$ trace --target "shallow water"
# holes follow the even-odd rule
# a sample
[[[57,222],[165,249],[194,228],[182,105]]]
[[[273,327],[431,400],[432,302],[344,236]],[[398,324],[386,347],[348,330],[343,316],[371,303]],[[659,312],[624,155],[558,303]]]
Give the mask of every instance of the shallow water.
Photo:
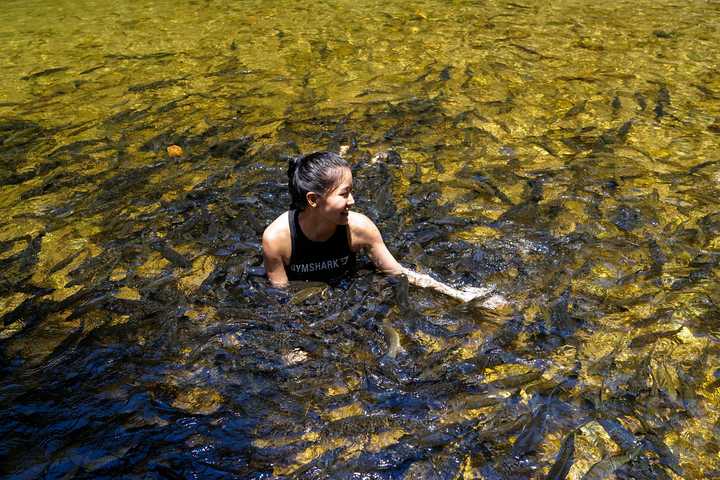
[[[284,1],[86,2],[12,1],[0,13],[4,58],[0,78],[0,474],[9,478],[546,478],[581,478],[589,471],[619,478],[715,478],[720,476],[718,433],[720,390],[718,320],[720,87],[718,2],[413,2],[319,2],[307,5]],[[376,221],[399,260],[457,285],[493,285],[512,307],[496,313],[413,288],[364,270],[339,288],[272,290],[260,276],[260,233],[287,205],[285,168],[288,155],[349,145],[360,209]],[[385,324],[397,330],[403,351],[389,358]],[[182,158],[169,158],[165,148],[174,143],[185,149]]]

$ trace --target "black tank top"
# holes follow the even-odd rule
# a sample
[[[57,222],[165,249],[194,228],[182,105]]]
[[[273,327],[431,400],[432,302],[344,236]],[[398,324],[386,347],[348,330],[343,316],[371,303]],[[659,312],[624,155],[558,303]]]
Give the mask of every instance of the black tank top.
[[[308,239],[303,233],[299,223],[299,210],[292,210],[288,214],[291,237],[291,254],[290,263],[284,267],[289,280],[306,280],[327,282],[338,278],[347,273],[355,270],[356,260],[355,253],[351,251],[348,239],[347,225],[338,225],[334,233],[328,240],[319,242]]]

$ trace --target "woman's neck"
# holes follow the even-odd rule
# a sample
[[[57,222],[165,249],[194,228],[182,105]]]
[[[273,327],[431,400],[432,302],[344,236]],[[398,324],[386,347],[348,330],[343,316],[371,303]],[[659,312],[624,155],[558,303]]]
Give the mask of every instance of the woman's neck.
[[[307,208],[301,211],[300,211],[298,219],[302,232],[309,240],[316,241],[326,241],[333,235],[337,227],[336,223],[329,222],[316,213],[315,209]]]

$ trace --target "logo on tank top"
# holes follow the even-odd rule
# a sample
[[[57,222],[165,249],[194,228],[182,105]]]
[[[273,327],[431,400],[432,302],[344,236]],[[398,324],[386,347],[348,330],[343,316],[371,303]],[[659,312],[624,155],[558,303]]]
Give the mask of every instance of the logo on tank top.
[[[334,259],[290,265],[290,270],[296,273],[308,273],[321,271],[338,269],[348,264],[349,256],[345,256]]]

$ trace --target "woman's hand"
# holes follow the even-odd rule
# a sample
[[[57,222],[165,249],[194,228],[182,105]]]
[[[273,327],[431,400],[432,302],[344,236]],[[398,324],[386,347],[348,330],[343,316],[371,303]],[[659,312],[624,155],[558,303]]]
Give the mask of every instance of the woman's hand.
[[[468,302],[478,298],[482,298],[481,306],[490,309],[494,310],[508,306],[509,302],[501,295],[492,293],[493,289],[489,287],[464,287],[460,292],[464,296],[460,299],[464,302]]]
[[[490,295],[492,291],[492,288],[486,287],[476,287],[468,286],[458,290],[458,299],[464,302],[468,302],[476,298],[481,297],[486,297]]]

